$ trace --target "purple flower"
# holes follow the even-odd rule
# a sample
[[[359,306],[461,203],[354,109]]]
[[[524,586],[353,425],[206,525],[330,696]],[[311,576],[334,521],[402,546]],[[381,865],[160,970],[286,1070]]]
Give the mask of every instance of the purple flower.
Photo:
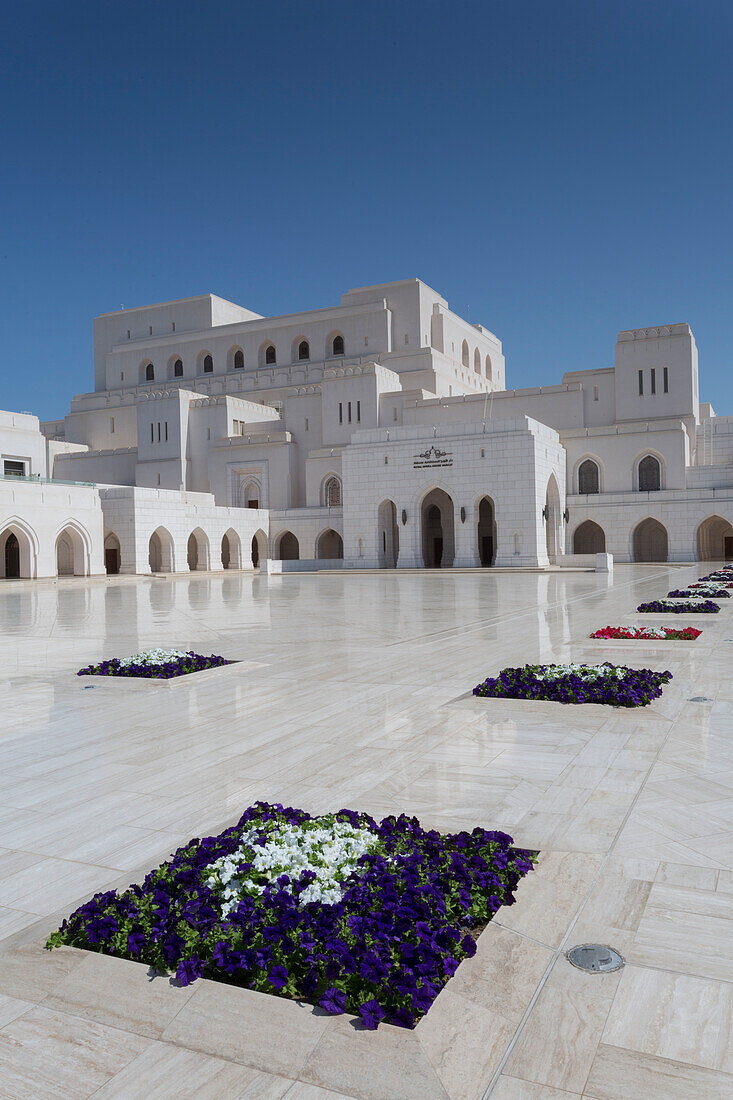
[[[280,990],[287,984],[288,978],[288,972],[286,968],[277,964],[269,971],[268,978],[270,982],[276,989]]]
[[[461,941],[461,947],[469,958],[475,956],[477,948],[475,940],[468,934],[466,934]]]
[[[359,1007],[359,1011],[362,1023],[365,1028],[371,1030],[376,1030],[380,1021],[385,1018],[385,1013],[377,1000],[373,999],[363,1003]]]
[[[327,988],[319,1001],[319,1005],[327,1012],[334,1015],[343,1013],[345,1011],[346,999],[345,993],[334,987]]]
[[[182,986],[187,986],[203,975],[204,969],[204,961],[194,956],[190,959],[182,960],[179,964],[176,973],[176,977]]]

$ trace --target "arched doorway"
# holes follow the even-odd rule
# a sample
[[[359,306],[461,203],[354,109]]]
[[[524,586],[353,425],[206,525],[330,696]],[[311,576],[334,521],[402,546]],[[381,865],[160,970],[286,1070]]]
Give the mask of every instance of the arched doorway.
[[[299,560],[299,543],[297,538],[292,532],[286,531],[281,534],[278,541],[277,554],[277,558],[281,560]]]
[[[187,561],[190,571],[209,570],[209,542],[207,536],[199,526],[190,534],[187,545]]]
[[[590,520],[586,520],[576,528],[573,538],[573,554],[583,555],[605,553],[605,532],[598,524]]]
[[[253,537],[251,547],[251,551],[252,563],[255,568],[259,567],[263,561],[267,559],[267,538],[263,531],[259,530]]]
[[[343,559],[343,542],[341,537],[337,532],[332,529],[326,529],[318,538],[316,544],[316,559]]]
[[[4,554],[5,570],[4,574],[6,578],[13,579],[20,578],[21,574],[20,569],[20,547],[17,536],[13,532],[9,532],[5,541]]]
[[[119,540],[115,534],[110,532],[105,537],[104,543],[105,563],[105,567],[107,575],[114,575],[119,574],[120,570],[121,549]]]
[[[443,490],[437,488],[432,490],[424,497],[421,507],[422,549],[424,566],[428,568],[447,568],[452,566],[455,552],[454,521],[454,510],[452,498]]]
[[[494,563],[496,551],[496,525],[493,501],[487,497],[483,497],[479,503],[477,532],[479,560],[482,567],[490,567]]]
[[[84,540],[78,530],[70,526],[63,529],[58,536],[56,542],[56,554],[57,574],[61,576],[86,575],[85,550]]]
[[[560,524],[561,520],[559,488],[553,474],[547,484],[545,510],[544,514],[545,518],[546,550],[550,564],[556,564],[560,549]]]
[[[224,569],[237,569],[241,568],[241,543],[238,535],[233,529],[229,529],[222,537],[221,548],[221,564]]]
[[[172,537],[166,528],[160,527],[151,535],[149,542],[149,552],[148,559],[151,572],[174,572],[174,554]]]
[[[386,500],[379,505],[378,516],[379,564],[381,568],[396,568],[399,552],[399,532],[397,521],[396,504],[391,500]]]
[[[649,517],[637,524],[633,534],[633,557],[635,562],[666,562],[668,558],[668,534],[666,528],[656,519]]]
[[[711,516],[701,523],[697,531],[697,556],[699,561],[720,560],[733,560],[733,527],[730,523],[719,516]]]

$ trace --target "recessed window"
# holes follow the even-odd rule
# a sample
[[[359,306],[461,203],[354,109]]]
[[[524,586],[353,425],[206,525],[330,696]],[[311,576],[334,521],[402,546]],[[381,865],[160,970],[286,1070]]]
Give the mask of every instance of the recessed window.
[[[131,331],[129,330],[127,330],[127,339],[129,340],[131,337]]]
[[[175,332],[175,322],[172,322],[172,331]]]
[[[388,465],[388,456],[385,456],[384,459],[384,464],[387,465]]]
[[[168,440],[168,422],[165,422],[165,430],[164,434],[166,443]]]
[[[276,364],[276,350],[274,344],[269,344],[265,351],[265,363],[268,365],[272,365]]]
[[[357,401],[357,408],[356,417],[357,423],[360,423],[361,416],[360,415],[360,401]]]
[[[309,344],[307,340],[303,340],[299,343],[298,350],[298,360],[309,360],[310,354]]]
[[[149,334],[152,335],[153,333],[153,327],[151,326],[149,326]]]
[[[658,459],[652,455],[648,455],[643,458],[639,464],[638,472],[639,484],[639,491],[659,491],[661,487],[661,467]]]
[[[668,386],[668,368],[664,366],[663,371],[663,389],[664,393],[669,393]]]
[[[651,393],[653,396],[656,392],[656,372],[655,368],[651,368]]]
[[[596,462],[591,459],[586,459],[580,465],[578,471],[578,490],[581,495],[588,494],[595,494],[599,493],[599,468]]]
[[[340,356],[344,355],[344,339],[342,335],[338,335],[334,337],[332,347],[332,354],[335,356]]]
[[[307,417],[305,417],[305,431],[308,431],[309,429],[309,418]]]
[[[110,433],[113,434],[115,433],[115,420],[114,416],[110,416]]]
[[[485,450],[483,447],[481,450],[481,457],[482,459],[485,458]]]
[[[343,403],[339,401],[339,424],[343,423]]]
[[[173,370],[174,377],[183,377],[183,364],[181,359],[177,359],[174,364],[174,372]]]
[[[24,477],[26,472],[26,465],[24,461],[18,460],[4,460],[4,477]]]
[[[352,417],[352,404],[350,400],[348,403],[348,422],[351,423]]]
[[[121,372],[120,375],[120,380],[123,381],[124,381],[124,372]]]
[[[203,363],[203,373],[213,373],[213,359],[211,355],[208,354],[204,356]]]
[[[643,370],[638,370],[638,377],[639,395],[644,395],[643,374]]]
[[[150,426],[151,434],[151,443],[154,443],[154,423],[151,422]]]
[[[242,349],[237,349],[234,354],[233,365],[235,369],[244,369],[244,355]]]
[[[398,418],[398,411],[397,407],[393,407],[393,421],[397,422]]]
[[[154,381],[154,366],[152,363],[148,363],[145,369],[145,381]]]
[[[367,346],[368,346],[368,336],[365,336],[364,339],[364,345]]]
[[[404,341],[405,345],[409,344],[409,335],[406,333],[404,337]]]
[[[593,390],[593,400],[597,402],[599,399],[599,387],[594,385]]]
[[[325,502],[328,507],[340,507],[342,502],[341,491],[341,484],[337,477],[332,477],[328,479],[325,488]]]

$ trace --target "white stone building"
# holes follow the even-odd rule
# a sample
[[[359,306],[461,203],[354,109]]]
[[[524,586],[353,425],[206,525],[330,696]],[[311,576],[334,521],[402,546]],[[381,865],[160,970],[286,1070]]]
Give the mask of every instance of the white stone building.
[[[619,333],[614,366],[562,374],[560,384],[507,391],[502,344],[492,333],[455,315],[441,296],[416,279],[352,290],[327,309],[266,318],[211,294],[103,315],[94,321],[94,391],[75,397],[65,418],[41,425],[28,414],[0,413],[0,575],[39,576],[76,573],[250,569],[267,557],[284,560],[288,569],[320,567],[538,567],[605,550],[621,562],[733,557],[733,418],[720,418],[698,398],[697,349],[687,323]]]

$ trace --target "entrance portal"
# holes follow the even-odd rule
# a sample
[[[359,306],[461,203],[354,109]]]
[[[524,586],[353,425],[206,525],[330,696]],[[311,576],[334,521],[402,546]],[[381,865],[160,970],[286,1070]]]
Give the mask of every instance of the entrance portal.
[[[454,530],[454,512],[452,498],[442,489],[432,489],[423,500],[421,510],[423,563],[426,568],[447,568],[453,565],[455,549]]]
[[[20,549],[18,540],[15,534],[11,532],[7,537],[4,550],[5,556],[5,577],[15,579],[20,578]]]
[[[478,532],[478,548],[480,564],[483,567],[490,567],[494,564],[496,549],[496,528],[493,502],[485,496],[480,502],[479,507]]]

